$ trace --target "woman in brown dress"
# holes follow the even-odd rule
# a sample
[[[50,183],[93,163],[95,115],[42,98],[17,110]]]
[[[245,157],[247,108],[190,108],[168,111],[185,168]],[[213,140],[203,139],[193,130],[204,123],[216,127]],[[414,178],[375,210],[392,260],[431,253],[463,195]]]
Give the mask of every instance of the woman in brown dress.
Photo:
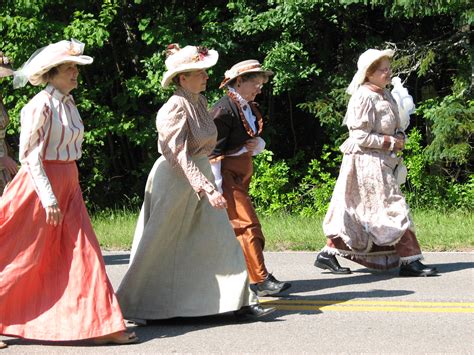
[[[258,296],[266,296],[279,294],[290,287],[290,283],[279,281],[267,270],[263,253],[265,241],[260,222],[253,206],[249,193],[249,187],[253,173],[253,157],[261,152],[265,146],[264,140],[260,137],[263,127],[263,119],[257,105],[254,101],[273,72],[264,69],[257,60],[246,60],[236,64],[226,71],[221,87],[226,89],[226,93],[214,106],[211,112],[218,131],[217,144],[210,157],[217,185],[227,202],[227,212],[236,236],[242,247],[244,254],[251,283]]]

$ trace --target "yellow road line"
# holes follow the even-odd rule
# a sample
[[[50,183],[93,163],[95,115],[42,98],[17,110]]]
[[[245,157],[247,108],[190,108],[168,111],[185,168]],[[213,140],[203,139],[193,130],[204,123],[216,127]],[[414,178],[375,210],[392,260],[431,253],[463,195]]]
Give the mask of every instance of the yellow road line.
[[[364,312],[399,312],[403,313],[407,312],[440,313],[474,313],[474,309],[468,308],[453,308],[415,307],[378,307],[362,306],[358,307],[344,306],[300,306],[280,305],[276,305],[277,310],[300,311],[332,311],[345,312],[349,311]]]
[[[274,306],[279,310],[302,311],[337,311],[341,312],[348,311],[357,311],[361,312],[365,311],[388,312],[417,312],[440,313],[474,313],[474,302],[425,302],[421,301],[417,302],[409,301],[384,301],[352,300],[298,300],[261,300],[260,302],[270,306]]]
[[[299,300],[295,299],[287,300],[268,300],[260,299],[260,303],[270,303],[273,305],[283,305],[287,304],[290,305],[294,304],[309,305],[335,305],[339,304],[344,305],[378,305],[382,306],[389,305],[411,306],[440,307],[451,307],[455,306],[464,307],[474,307],[474,302],[439,302],[409,301],[382,301],[348,300]]]

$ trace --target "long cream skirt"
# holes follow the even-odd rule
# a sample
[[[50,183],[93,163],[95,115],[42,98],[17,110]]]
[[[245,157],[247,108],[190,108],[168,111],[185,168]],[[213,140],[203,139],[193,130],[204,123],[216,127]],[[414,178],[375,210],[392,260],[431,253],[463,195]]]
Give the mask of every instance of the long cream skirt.
[[[128,270],[117,292],[118,299],[125,318],[132,319],[160,319],[209,315],[232,311],[257,302],[255,295],[250,291],[244,256],[227,217],[226,211],[213,208],[204,196],[200,201],[186,178],[161,157],[155,163],[149,175],[145,191],[145,197],[136,228]],[[214,179],[206,156],[193,158],[194,162],[209,179]]]

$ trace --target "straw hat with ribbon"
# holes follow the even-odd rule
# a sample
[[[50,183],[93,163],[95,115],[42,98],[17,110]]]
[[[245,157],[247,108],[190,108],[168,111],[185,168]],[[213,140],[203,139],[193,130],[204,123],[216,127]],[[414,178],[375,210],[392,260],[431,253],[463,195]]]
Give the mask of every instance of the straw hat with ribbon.
[[[13,84],[14,88],[23,87],[28,81],[35,86],[45,83],[42,76],[52,68],[64,63],[72,62],[81,65],[91,64],[93,62],[93,58],[89,56],[83,55],[84,44],[72,38],[70,41],[64,40],[49,45],[38,50],[24,63],[20,69],[14,72],[14,79]]]
[[[217,51],[198,46],[185,46],[184,48],[180,48],[178,44],[170,44],[167,49],[168,57],[165,62],[167,70],[164,74],[161,84],[164,88],[168,87],[174,77],[181,73],[204,69],[210,68],[216,64],[218,59],[218,53]]]
[[[9,76],[13,74],[13,70],[12,68],[10,59],[6,56],[0,50],[0,78]]]
[[[360,85],[364,83],[366,76],[367,71],[371,64],[381,58],[386,57],[392,58],[394,54],[394,51],[390,49],[382,50],[372,49],[368,49],[362,54],[360,56],[357,63],[357,67],[358,69],[346,91],[348,94],[353,95]]]
[[[249,73],[262,73],[270,76],[274,74],[273,71],[263,69],[261,64],[256,60],[246,60],[236,64],[229,69],[225,73],[224,79],[221,84],[219,88],[223,88],[225,86],[230,82],[239,76]]]

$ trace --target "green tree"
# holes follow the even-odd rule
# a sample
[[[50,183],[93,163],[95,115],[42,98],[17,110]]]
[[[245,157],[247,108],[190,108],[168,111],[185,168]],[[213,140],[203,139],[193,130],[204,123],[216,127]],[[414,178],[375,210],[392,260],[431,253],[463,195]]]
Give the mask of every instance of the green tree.
[[[223,92],[217,88],[225,70],[240,60],[256,58],[276,73],[258,101],[266,115],[264,137],[273,154],[271,162],[262,158],[262,182],[257,177],[254,193],[260,195],[263,208],[300,211],[302,206],[308,211],[321,209],[337,173],[335,151],[348,132],[341,125],[348,98],[344,91],[355,71],[357,58],[366,48],[394,48],[398,51],[394,63],[395,73],[402,77],[420,108],[412,120],[412,127],[419,129],[425,171],[440,177],[441,184],[468,183],[472,180],[472,74],[474,66],[472,43],[473,8],[467,0],[406,1],[356,0],[333,1],[301,0],[270,0],[257,2],[248,0],[175,0],[168,2],[145,0],[4,0],[0,9],[0,48],[14,59],[17,66],[24,62],[37,48],[62,39],[73,37],[86,43],[86,53],[95,58],[94,64],[81,69],[81,85],[74,93],[87,129],[84,145],[84,156],[80,163],[82,185],[89,201],[102,207],[127,202],[139,203],[148,171],[158,155],[156,147],[155,114],[173,91],[161,89],[160,82],[164,67],[164,50],[169,43],[204,45],[218,50],[220,57],[218,64],[209,70],[210,78],[206,95],[212,104]],[[9,134],[13,142],[17,141],[19,110],[40,89],[29,86],[12,91],[10,78],[1,82],[3,95],[12,118]],[[276,178],[273,192],[264,190],[264,182],[273,172],[286,181]],[[321,189],[319,196],[315,188]]]

